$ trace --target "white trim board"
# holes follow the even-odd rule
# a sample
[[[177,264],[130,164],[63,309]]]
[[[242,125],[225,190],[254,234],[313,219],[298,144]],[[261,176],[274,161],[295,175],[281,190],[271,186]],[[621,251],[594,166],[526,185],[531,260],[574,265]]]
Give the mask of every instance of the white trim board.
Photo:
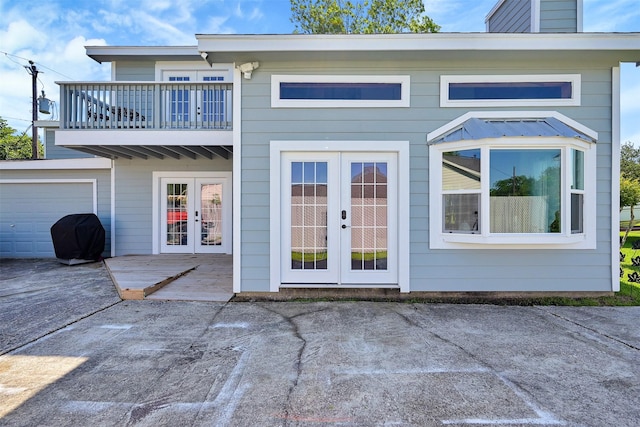
[[[612,112],[611,171],[611,240],[611,262],[612,284],[612,292],[620,292],[620,279],[619,274],[620,262],[619,258],[620,244],[619,236],[620,218],[620,155],[621,151],[620,130],[620,67],[612,67]]]
[[[242,134],[241,130],[242,116],[242,106],[241,102],[243,83],[240,70],[234,67],[233,110],[233,128],[232,132],[233,140],[233,147],[232,166],[233,170],[232,177],[233,203],[232,228],[233,258],[233,273],[232,277],[233,287],[233,292],[238,294],[241,290],[241,268],[242,264],[241,241],[242,207],[241,203],[242,187]]]
[[[182,71],[187,72],[197,71],[218,72],[225,77],[224,82],[229,82],[233,80],[232,64],[218,63],[210,65],[205,61],[199,60],[201,61],[157,61],[155,64],[155,81],[163,81],[163,72],[178,72]]]
[[[44,160],[3,161],[0,161],[0,170],[78,170],[101,169],[111,169],[113,160],[105,158],[97,158],[56,159]]]
[[[56,146],[70,147],[75,146],[84,146],[89,147],[98,145],[111,146],[138,146],[142,145],[155,146],[174,146],[178,145],[189,146],[209,146],[232,145],[233,141],[232,130],[211,130],[207,129],[195,130],[188,129],[162,130],[130,129],[128,130],[62,130],[56,131]]]
[[[638,49],[638,35],[634,33],[564,33],[560,34],[548,33],[425,33],[427,34],[327,35],[305,35],[301,34],[287,35],[236,35],[232,34],[220,35],[196,35],[199,51],[211,52],[219,57],[245,52],[255,54],[262,52],[268,53],[319,52],[378,52],[382,51],[405,52],[466,51],[472,50],[487,51],[561,51],[570,50],[591,52],[600,51],[633,51]]]

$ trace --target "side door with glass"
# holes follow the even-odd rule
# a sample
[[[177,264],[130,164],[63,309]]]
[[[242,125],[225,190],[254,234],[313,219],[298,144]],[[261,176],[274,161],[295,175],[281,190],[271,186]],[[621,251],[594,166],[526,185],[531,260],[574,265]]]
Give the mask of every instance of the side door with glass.
[[[223,179],[209,178],[161,178],[160,241],[160,252],[165,253],[226,253],[230,251],[231,239],[228,197],[227,181]]]

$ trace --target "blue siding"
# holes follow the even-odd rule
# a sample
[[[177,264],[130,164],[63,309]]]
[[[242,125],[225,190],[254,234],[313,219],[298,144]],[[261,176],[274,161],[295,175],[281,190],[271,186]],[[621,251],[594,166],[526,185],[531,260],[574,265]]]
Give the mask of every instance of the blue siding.
[[[418,291],[609,291],[611,287],[611,165],[611,70],[605,67],[599,69],[596,62],[557,61],[546,63],[536,60],[506,60],[498,62],[480,61],[457,62],[455,67],[445,62],[404,61],[399,71],[397,62],[376,61],[353,63],[302,62],[264,63],[251,81],[243,81],[242,177],[241,248],[242,291],[269,291],[269,234],[261,227],[269,227],[269,140],[410,140],[410,290]],[[593,250],[433,250],[429,249],[428,152],[425,139],[426,134],[467,112],[467,108],[439,108],[439,75],[459,74],[460,70],[482,74],[582,74],[582,107],[550,107],[600,133],[597,148],[597,249]],[[409,74],[411,78],[411,108],[271,109],[270,104],[270,74],[305,74]]]
[[[178,160],[172,159],[130,159],[115,159],[116,225],[116,256],[131,254],[152,254],[153,209],[158,209],[152,203],[152,172],[157,171],[232,171],[232,159],[227,160],[217,157],[211,160],[200,157],[196,160],[186,158]]]
[[[541,0],[540,7],[540,32],[557,33],[573,33],[577,32],[577,0]]]
[[[54,129],[47,129],[45,137],[45,159],[60,159],[83,158],[90,158],[95,156],[90,155],[77,150],[67,148],[60,146],[55,146],[55,133]]]
[[[155,62],[151,61],[119,61],[115,63],[115,81],[155,81]]]
[[[488,31],[494,33],[524,33],[531,32],[531,2],[528,0],[506,0],[494,13],[489,19],[488,24]]]

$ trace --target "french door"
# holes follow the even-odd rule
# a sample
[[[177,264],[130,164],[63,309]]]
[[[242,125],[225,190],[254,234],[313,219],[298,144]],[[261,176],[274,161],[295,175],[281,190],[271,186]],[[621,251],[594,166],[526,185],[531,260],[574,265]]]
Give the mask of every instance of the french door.
[[[160,179],[160,250],[164,253],[225,253],[229,251],[231,236],[229,222],[230,200],[228,200],[227,180],[222,178],[205,178],[168,177]]]
[[[313,284],[364,285],[398,284],[397,233],[397,153],[308,153],[283,153],[281,184],[282,217],[281,232],[281,279],[283,284]]]
[[[164,97],[165,120],[172,128],[196,128],[223,129],[229,126],[231,119],[231,92],[226,86],[222,84],[225,80],[225,73],[213,71],[164,71],[162,79],[174,83],[168,87]],[[197,85],[199,82],[219,82],[220,84]]]

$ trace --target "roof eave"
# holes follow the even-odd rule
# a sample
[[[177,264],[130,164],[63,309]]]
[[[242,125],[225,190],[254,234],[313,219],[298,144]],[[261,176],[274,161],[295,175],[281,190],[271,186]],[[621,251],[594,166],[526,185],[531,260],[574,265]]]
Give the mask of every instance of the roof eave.
[[[202,60],[197,46],[85,46],[86,54],[91,58],[100,63],[107,62],[112,62],[122,60]]]
[[[640,33],[578,33],[574,34],[560,33],[511,34],[499,33],[435,33],[413,34],[402,34],[376,34],[372,35],[354,34],[329,35],[325,34],[247,35],[219,35],[195,34],[198,41],[198,51],[205,52],[293,52],[384,51],[409,51],[470,50],[493,51],[528,50],[559,50],[598,51],[635,50],[640,53]]]

